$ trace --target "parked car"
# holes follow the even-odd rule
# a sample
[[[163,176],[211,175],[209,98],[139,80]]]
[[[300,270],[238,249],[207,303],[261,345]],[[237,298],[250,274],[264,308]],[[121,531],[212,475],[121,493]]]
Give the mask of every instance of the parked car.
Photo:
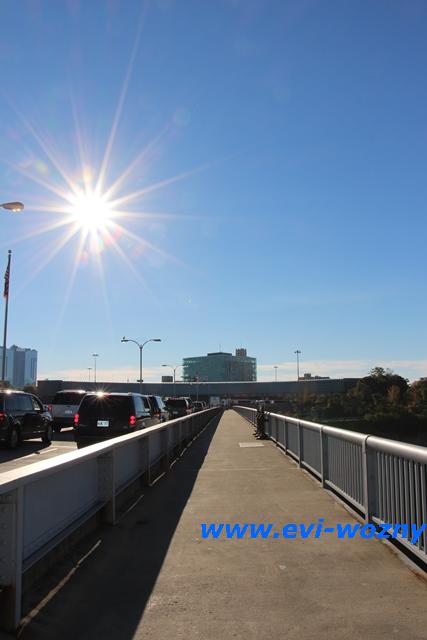
[[[157,417],[162,422],[169,420],[169,412],[165,404],[160,396],[147,396],[151,407],[152,413],[152,417]]]
[[[50,444],[52,440],[53,430],[51,414],[45,408],[41,401],[35,395],[24,392],[12,390],[0,391],[0,440],[12,449],[16,448],[23,440],[37,437],[41,437],[42,442],[46,444]]]
[[[168,408],[170,418],[173,419],[191,414],[193,412],[191,402],[189,398],[181,397],[183,398],[168,398],[166,402],[167,410]]]
[[[62,427],[69,427],[74,425],[74,416],[77,412],[81,401],[86,394],[85,390],[73,390],[63,390],[56,393],[54,397],[51,405],[49,405],[49,410],[52,415],[53,421],[53,427],[56,432],[60,432]]]
[[[79,447],[122,435],[152,426],[160,422],[159,418],[152,416],[148,397],[134,393],[109,393],[100,392],[96,393],[89,393],[85,395],[74,418],[75,439]]]

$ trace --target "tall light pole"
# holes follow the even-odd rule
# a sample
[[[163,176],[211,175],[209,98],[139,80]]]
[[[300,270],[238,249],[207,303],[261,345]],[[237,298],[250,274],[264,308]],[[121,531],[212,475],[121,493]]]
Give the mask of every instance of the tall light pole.
[[[88,381],[91,382],[91,373],[92,367],[88,367],[87,370],[88,368]]]
[[[299,356],[301,353],[301,351],[297,349],[297,350],[293,352],[296,354],[297,362],[297,379],[299,382],[300,377],[299,366]]]
[[[24,204],[20,202],[6,202],[8,203],[4,203],[0,204],[0,208],[11,211],[17,213],[17,212],[21,212],[24,208]]]
[[[4,331],[3,336],[2,366],[1,382],[3,388],[6,382],[6,360],[7,338],[8,309],[9,297],[10,279],[11,257],[11,250],[8,250],[8,260],[6,270],[4,276],[4,290],[3,295],[5,299]]]
[[[277,382],[277,372],[278,366],[276,365],[274,365],[275,373],[275,382]]]
[[[142,352],[145,345],[150,342],[161,342],[161,338],[154,338],[147,340],[143,343],[141,344],[137,341],[132,339],[128,339],[124,335],[121,341],[122,342],[131,342],[135,343],[138,347],[140,351],[140,367],[139,388],[141,395],[142,393],[142,381],[143,383],[142,376]]]
[[[99,355],[98,353],[93,353],[92,355],[94,359],[94,381],[95,385],[97,381],[97,365],[96,360]]]
[[[177,368],[181,367],[184,365],[182,364],[177,365],[163,364],[162,367],[169,367],[173,369],[173,395],[175,398],[175,388],[176,376],[176,372]]]

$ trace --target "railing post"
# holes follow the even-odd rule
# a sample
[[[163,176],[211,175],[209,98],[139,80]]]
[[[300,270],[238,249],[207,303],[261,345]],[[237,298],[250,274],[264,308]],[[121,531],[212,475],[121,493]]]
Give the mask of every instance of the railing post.
[[[101,455],[97,458],[98,466],[98,494],[100,501],[105,503],[103,511],[103,521],[109,524],[115,524],[116,515],[115,502],[115,478],[114,449],[113,449]]]
[[[286,455],[288,452],[288,423],[286,419],[284,421],[284,448]]]
[[[163,457],[163,471],[168,471],[170,467],[169,443],[169,429],[165,427],[162,431],[162,448],[164,449],[165,453]]]
[[[1,627],[7,631],[13,631],[18,627],[22,613],[22,572],[23,550],[23,513],[24,491],[22,486],[15,490],[0,497],[0,585],[5,587],[2,598]]]
[[[179,441],[177,457],[181,455],[184,450],[185,446],[184,439],[184,433],[183,422],[181,419],[178,425],[179,433]]]
[[[325,434],[322,426],[320,429],[320,437],[321,459],[321,479],[322,487],[324,488],[327,486],[326,481],[328,478],[328,446],[327,435]]]
[[[302,435],[303,427],[302,428],[299,420],[297,424],[298,426],[298,459],[299,467],[303,466],[302,465],[303,453],[303,439]]]
[[[139,440],[140,452],[141,459],[142,479],[142,484],[149,486],[151,483],[151,477],[150,454],[150,449],[149,434]]]
[[[375,452],[369,448],[369,436],[367,436],[362,443],[362,459],[363,481],[363,490],[365,513],[365,520],[368,524],[372,522],[372,517],[376,515],[377,505],[376,476],[376,466]]]

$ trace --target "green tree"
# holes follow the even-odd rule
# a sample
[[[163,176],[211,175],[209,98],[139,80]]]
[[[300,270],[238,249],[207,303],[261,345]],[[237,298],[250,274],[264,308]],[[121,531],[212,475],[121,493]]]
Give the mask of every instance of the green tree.
[[[23,386],[23,391],[36,395],[37,395],[37,390],[36,386],[30,384]]]

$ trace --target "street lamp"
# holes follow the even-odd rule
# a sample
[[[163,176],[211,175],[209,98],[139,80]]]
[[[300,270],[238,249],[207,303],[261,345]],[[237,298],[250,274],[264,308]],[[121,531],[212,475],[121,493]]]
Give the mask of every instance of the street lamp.
[[[96,384],[97,379],[96,378],[96,371],[97,373],[96,364],[96,358],[100,356],[99,355],[98,353],[93,353],[92,355],[94,359],[94,383]]]
[[[88,367],[87,370],[88,368],[88,380],[90,383],[91,379],[91,373],[92,367]]]
[[[142,352],[143,348],[147,343],[152,342],[161,342],[161,338],[154,338],[147,340],[143,343],[141,345],[138,341],[131,339],[129,339],[124,336],[121,341],[122,342],[131,342],[135,343],[138,347],[140,351],[140,369],[139,386],[140,392],[142,395]]]
[[[299,382],[300,377],[299,368],[299,356],[301,353],[301,351],[297,349],[297,350],[293,352],[296,354],[297,362],[297,379]]]
[[[275,373],[275,382],[277,382],[277,372],[278,366],[276,365],[274,365]]]
[[[171,367],[173,370],[173,395],[175,398],[175,389],[176,373],[176,369],[180,367],[183,367],[183,364],[176,365],[164,364],[163,363],[162,367]]]
[[[6,202],[8,203],[4,203],[0,204],[0,208],[2,208],[16,213],[17,212],[21,212],[24,208],[24,204],[20,202]]]

